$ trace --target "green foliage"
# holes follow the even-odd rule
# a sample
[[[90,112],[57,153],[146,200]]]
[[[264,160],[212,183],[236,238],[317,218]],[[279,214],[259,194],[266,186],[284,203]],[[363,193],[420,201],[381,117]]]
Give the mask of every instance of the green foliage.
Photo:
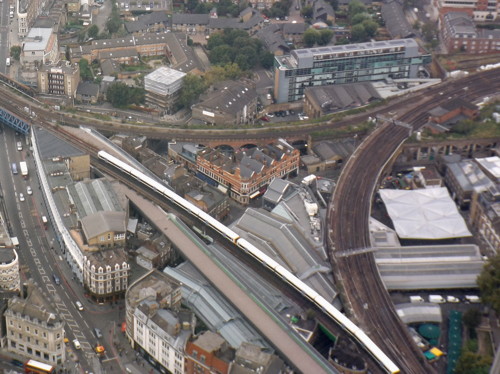
[[[109,102],[115,107],[122,108],[127,106],[131,104],[140,104],[144,103],[145,99],[145,92],[143,88],[135,87],[128,87],[125,83],[121,82],[117,82],[110,85],[107,91],[106,97]]]
[[[456,365],[455,370],[455,374],[488,374],[490,367],[492,363],[492,358],[488,356],[483,356],[473,352],[468,351],[464,351],[459,358]]]
[[[20,59],[21,51],[21,47],[19,46],[12,46],[10,49],[10,55],[14,60],[19,61]]]
[[[469,134],[475,129],[476,125],[473,120],[464,120],[459,122],[453,126],[451,131],[458,134],[467,135]]]
[[[497,314],[500,313],[500,254],[497,254],[496,256],[489,259],[484,266],[482,271],[477,280],[477,282],[481,292],[481,297],[483,302],[491,306],[495,310]]]
[[[209,58],[213,65],[225,65],[233,62],[237,63],[242,70],[249,70],[256,66],[260,59],[262,54],[266,53],[260,40],[250,37],[245,31],[241,30],[226,29],[221,33],[216,33],[211,35],[207,44],[207,48],[209,51]]]
[[[333,36],[333,31],[328,29],[323,29],[319,31],[319,37],[317,43],[320,45],[327,45],[331,40]]]
[[[353,17],[351,19],[351,25],[353,25],[361,23],[370,18],[367,13],[360,13],[353,15]]]
[[[437,26],[435,23],[431,22],[425,22],[421,29],[423,37],[424,37],[425,41],[430,42],[437,38]]]
[[[378,26],[378,24],[374,21],[370,19],[368,19],[364,21],[363,20],[362,24],[368,37],[370,38],[375,36],[377,32]]]
[[[212,66],[212,68],[206,73],[204,77],[205,81],[207,87],[214,83],[225,80],[236,80],[242,77],[245,73],[241,69],[238,64],[234,63],[230,63],[225,65],[218,65]]]
[[[309,28],[304,32],[303,39],[304,45],[307,47],[312,47],[319,39],[320,38],[320,34],[317,30],[313,28]]]
[[[99,33],[99,29],[97,25],[93,24],[94,25],[90,26],[87,32],[87,34],[89,38],[95,38],[97,37]]]
[[[354,25],[351,29],[351,41],[354,42],[362,42],[366,40],[367,40],[367,33],[363,25],[361,24],[356,24],[358,25]]]
[[[308,18],[308,19],[312,18],[313,14],[313,10],[312,6],[308,5],[306,6],[304,6],[301,10],[301,14],[304,18]]]
[[[79,61],[80,75],[81,79],[84,81],[89,81],[93,80],[93,75],[89,65],[89,61],[83,58]]]
[[[116,3],[113,3],[111,14],[106,23],[106,28],[110,34],[112,34],[116,33],[120,29],[122,22],[120,16],[120,11]]]
[[[475,308],[466,311],[463,315],[463,322],[466,327],[470,329],[475,329],[480,324],[481,320],[481,313],[479,309]]]
[[[366,9],[364,5],[360,2],[356,0],[352,1],[351,1],[348,6],[348,11],[349,19],[352,20],[355,15],[365,13],[366,11]]]
[[[205,81],[202,77],[195,75],[191,74],[187,74],[184,78],[182,87],[180,91],[179,101],[179,105],[185,108],[190,109],[191,105],[195,103],[198,99],[201,94],[206,90],[207,86]]]
[[[272,67],[274,64],[274,55],[270,52],[266,51],[262,53],[261,54],[259,60],[260,64],[262,67],[267,69]]]
[[[288,15],[289,14],[289,10],[292,5],[292,0],[282,0],[274,3],[270,9],[265,9],[261,12],[264,14],[268,17],[273,18],[277,17],[281,18]]]

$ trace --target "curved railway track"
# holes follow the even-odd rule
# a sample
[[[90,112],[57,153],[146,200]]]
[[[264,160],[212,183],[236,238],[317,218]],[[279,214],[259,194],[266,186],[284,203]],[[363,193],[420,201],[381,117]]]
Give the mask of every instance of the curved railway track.
[[[386,165],[410,133],[410,128],[395,125],[391,123],[385,123],[373,132],[360,146],[345,166],[330,204],[328,220],[330,227],[329,241],[332,245],[329,249],[330,258],[338,278],[343,284],[345,300],[353,317],[375,342],[400,368],[402,373],[415,374],[428,374],[436,371],[427,363],[413,342],[406,329],[394,310],[392,302],[380,278],[373,254],[362,250],[371,248],[368,224],[372,197],[381,172],[385,169]],[[462,90],[463,84],[451,84],[444,90],[434,90],[434,94],[418,103],[410,110],[399,116],[399,120],[411,123],[411,130],[418,129],[425,121],[430,102],[434,106],[448,96],[455,94],[454,90]],[[500,90],[500,73],[491,71],[487,75],[468,77],[469,86],[467,92],[470,97],[478,97]]]

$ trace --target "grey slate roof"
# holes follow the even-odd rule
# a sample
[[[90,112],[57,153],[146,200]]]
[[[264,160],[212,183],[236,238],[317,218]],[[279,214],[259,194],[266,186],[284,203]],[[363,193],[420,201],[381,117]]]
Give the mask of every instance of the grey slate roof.
[[[386,27],[393,39],[400,38],[409,38],[415,36],[413,29],[404,15],[402,1],[400,0],[388,0],[382,4],[381,13],[386,25]]]
[[[109,181],[104,178],[88,180],[70,184],[67,188],[71,199],[77,210],[80,219],[86,216],[94,214],[100,211],[123,211],[118,199]]]
[[[129,33],[132,33],[140,31],[146,31],[150,27],[156,24],[162,23],[167,26],[169,19],[166,12],[153,12],[148,14],[140,15],[136,21],[128,22],[125,23],[125,27]]]
[[[99,93],[99,85],[95,83],[91,82],[85,82],[81,81],[83,82],[79,82],[78,87],[76,93],[77,95],[88,96],[97,96]]]
[[[128,49],[124,49],[112,51],[100,51],[99,54],[99,59],[109,59],[127,57],[138,57],[138,53],[136,49],[134,48],[126,48]]]
[[[80,156],[86,154],[63,140],[62,140],[52,133],[45,130],[36,126],[33,126],[32,129],[34,129],[37,140],[39,153],[42,160],[46,160],[51,159],[58,157],[63,157],[63,158],[75,156]]]
[[[459,184],[461,189],[466,192],[471,192],[475,188],[492,186],[493,183],[487,176],[479,167],[476,163],[471,160],[466,160],[455,163],[448,164],[447,172],[452,174]]]
[[[208,25],[210,18],[209,14],[192,14],[178,13],[174,13],[172,16],[172,24],[174,25],[181,24],[196,25]]]
[[[213,91],[209,91],[195,107],[198,106],[211,110],[216,111],[226,112],[234,115],[242,111],[245,105],[252,101],[257,97],[257,93],[255,89],[241,82],[229,81],[225,81],[216,85],[215,89]]]
[[[83,230],[86,238],[93,238],[99,235],[109,231],[119,233],[126,233],[126,213],[122,211],[118,212],[114,211],[101,211],[94,214],[88,215],[81,219],[82,230]]]
[[[279,48],[285,52],[289,52],[290,48],[286,43],[281,31],[281,24],[271,24],[267,26],[256,32],[254,37],[260,39],[264,44],[270,52],[275,53]]]
[[[283,24],[282,25],[284,34],[303,34],[307,28],[307,25],[304,23],[285,23]]]

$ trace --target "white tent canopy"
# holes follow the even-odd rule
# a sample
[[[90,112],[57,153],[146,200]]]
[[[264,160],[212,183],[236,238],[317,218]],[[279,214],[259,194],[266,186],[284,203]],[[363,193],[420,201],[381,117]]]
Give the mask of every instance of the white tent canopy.
[[[465,237],[471,235],[463,218],[459,213],[455,204],[449,195],[446,187],[440,188],[411,190],[397,190],[383,189],[379,190],[379,194],[384,202],[389,215],[393,222],[397,233],[400,238],[409,239],[443,239]]]

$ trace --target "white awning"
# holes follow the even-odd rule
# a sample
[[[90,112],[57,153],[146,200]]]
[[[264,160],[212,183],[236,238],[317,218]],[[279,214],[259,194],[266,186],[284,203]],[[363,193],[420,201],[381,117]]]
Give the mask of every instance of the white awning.
[[[411,190],[400,190],[380,189],[379,193],[386,206],[388,213],[394,224],[395,230],[400,238],[411,239],[441,239],[465,237],[471,236],[466,224],[459,212],[455,204],[449,195],[446,187],[440,188]]]

